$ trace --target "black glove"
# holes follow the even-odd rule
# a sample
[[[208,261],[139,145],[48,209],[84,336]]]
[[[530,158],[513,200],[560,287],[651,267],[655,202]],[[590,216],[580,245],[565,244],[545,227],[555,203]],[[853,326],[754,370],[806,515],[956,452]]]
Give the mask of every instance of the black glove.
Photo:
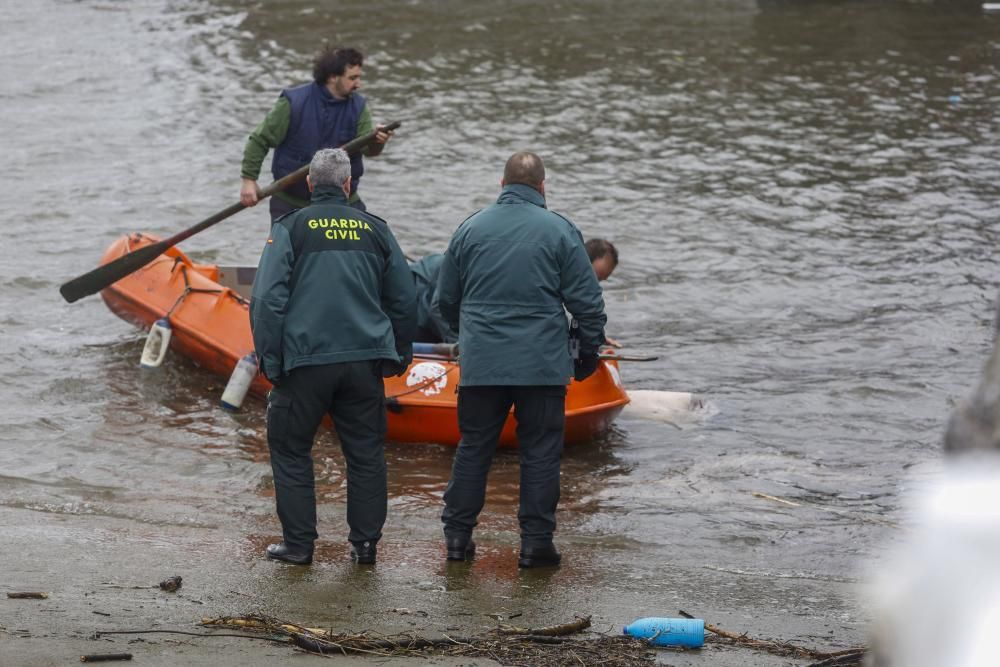
[[[599,361],[599,357],[597,352],[585,353],[581,352],[580,357],[574,361],[574,379],[581,382],[591,375],[596,371]]]
[[[393,361],[389,359],[382,359],[382,376],[385,378],[397,376],[401,376],[405,374],[412,359],[412,356],[409,359],[405,358],[399,362]]]

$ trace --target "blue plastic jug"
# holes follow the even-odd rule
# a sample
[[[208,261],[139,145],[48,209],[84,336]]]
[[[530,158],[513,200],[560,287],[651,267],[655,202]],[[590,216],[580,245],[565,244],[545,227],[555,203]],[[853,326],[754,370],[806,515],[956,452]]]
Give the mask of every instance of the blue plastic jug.
[[[703,646],[704,642],[704,621],[700,619],[653,617],[639,618],[623,628],[624,634],[634,637],[647,639],[651,644],[659,646],[677,646],[695,648]]]

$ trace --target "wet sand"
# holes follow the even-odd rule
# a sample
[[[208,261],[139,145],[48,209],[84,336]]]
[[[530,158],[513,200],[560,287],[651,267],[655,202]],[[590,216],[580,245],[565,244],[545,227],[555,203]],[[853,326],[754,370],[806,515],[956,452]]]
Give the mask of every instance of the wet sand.
[[[129,519],[0,508],[6,538],[0,544],[0,558],[5,564],[4,591],[45,591],[51,596],[44,600],[0,598],[0,662],[5,665],[66,665],[85,654],[129,652],[134,662],[149,665],[227,665],[270,664],[294,659],[295,664],[329,664],[330,658],[308,655],[292,647],[254,639],[196,637],[177,634],[123,634],[94,638],[95,631],[172,630],[199,633],[209,632],[198,624],[203,617],[257,613],[312,627],[332,628],[333,632],[412,633],[427,637],[477,635],[501,624],[532,627],[570,621],[575,613],[593,615],[592,633],[618,634],[621,627],[608,621],[623,614],[622,608],[650,603],[640,595],[617,596],[585,582],[564,581],[561,577],[573,569],[517,571],[513,543],[501,536],[481,540],[479,558],[472,564],[446,564],[435,539],[412,541],[386,535],[376,567],[357,567],[347,560],[346,546],[321,542],[315,563],[309,567],[288,566],[263,559],[260,549],[272,536],[243,538],[238,527],[149,526]],[[710,643],[697,652],[658,651],[657,663],[670,665],[771,666],[809,663]],[[387,658],[379,656],[338,657],[339,664],[493,665],[493,660],[433,656],[429,658]],[[755,618],[752,626],[773,631],[775,638],[795,630],[795,620],[776,613],[773,619]],[[176,574],[184,578],[181,588],[172,594],[159,589],[158,582]],[[567,559],[593,557],[586,548],[566,548]]]

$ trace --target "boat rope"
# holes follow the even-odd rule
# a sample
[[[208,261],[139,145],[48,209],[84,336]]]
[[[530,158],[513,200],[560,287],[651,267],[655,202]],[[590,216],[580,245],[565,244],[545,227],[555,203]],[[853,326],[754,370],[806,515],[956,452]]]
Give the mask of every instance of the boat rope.
[[[229,295],[242,305],[248,305],[249,301],[233,289],[224,287],[217,289],[195,288],[191,288],[189,283],[187,270],[193,268],[185,262],[182,258],[178,257],[175,260],[175,264],[180,263],[184,264],[182,273],[186,286],[190,292],[215,293],[224,293]]]
[[[182,259],[178,257],[175,260],[175,268],[177,263],[182,263],[181,272],[185,284],[185,288],[171,307],[164,316],[168,321],[173,312],[184,300],[190,293],[206,293],[215,294],[222,293],[225,288],[215,289],[195,288],[191,287],[188,277],[187,271],[188,267],[184,264]]]

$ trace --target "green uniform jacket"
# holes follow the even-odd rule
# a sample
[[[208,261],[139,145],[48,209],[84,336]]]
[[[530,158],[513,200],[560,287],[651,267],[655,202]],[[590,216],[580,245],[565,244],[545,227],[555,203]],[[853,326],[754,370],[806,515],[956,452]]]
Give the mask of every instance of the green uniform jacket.
[[[565,308],[578,321],[581,353],[596,353],[604,340],[605,313],[602,292],[586,252],[580,232],[572,222],[546,209],[543,195],[527,185],[513,184],[504,188],[495,204],[472,215],[458,228],[449,245],[440,270],[438,292],[441,312],[451,325],[458,328],[462,386],[491,385],[567,385],[573,372]]]
[[[432,332],[435,336],[433,340],[421,342],[437,342],[454,343],[458,341],[458,332],[447,323],[441,313],[439,299],[437,292],[438,278],[444,255],[439,253],[429,255],[411,264],[410,268],[413,275],[417,298],[417,314],[418,330]]]
[[[401,250],[385,220],[349,207],[341,189],[322,187],[313,192],[311,205],[276,220],[263,251],[253,285],[250,307],[250,321],[256,352],[264,375],[273,382],[296,367],[385,358],[395,363],[408,363],[412,358],[412,344],[416,326],[415,292],[410,272]]]

